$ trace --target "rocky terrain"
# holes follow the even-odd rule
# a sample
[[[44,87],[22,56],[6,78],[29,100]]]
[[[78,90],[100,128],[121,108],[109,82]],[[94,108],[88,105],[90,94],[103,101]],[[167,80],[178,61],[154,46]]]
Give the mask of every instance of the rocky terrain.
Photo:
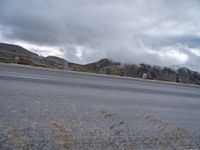
[[[136,65],[134,64],[122,64],[118,62],[113,62],[112,60],[106,59],[102,59],[96,62],[84,65],[77,64],[69,62],[65,59],[53,56],[44,57],[40,56],[37,54],[29,51],[20,46],[2,43],[0,43],[0,62],[7,63],[15,63],[34,66],[38,66],[52,68],[62,69],[66,69],[74,71],[79,71],[97,73],[117,75],[122,76],[126,76],[140,78],[144,77],[144,73],[145,74],[147,79],[154,80],[158,80],[176,82],[195,84],[196,84],[200,85],[200,74],[191,70],[187,68],[180,68],[175,70],[167,67],[153,66],[152,66],[145,64]]]

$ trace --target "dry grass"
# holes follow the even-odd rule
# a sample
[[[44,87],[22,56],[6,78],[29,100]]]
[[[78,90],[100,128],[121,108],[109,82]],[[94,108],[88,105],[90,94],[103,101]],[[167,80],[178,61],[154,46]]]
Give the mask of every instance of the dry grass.
[[[24,136],[23,138],[14,138],[13,140],[14,146],[15,144],[15,149],[18,150],[28,150],[29,148],[27,140]]]
[[[28,141],[26,137],[19,134],[20,130],[19,129],[15,129],[8,126],[5,126],[7,127],[3,127],[5,128],[4,131],[5,137],[6,135],[9,140],[14,146],[15,150],[28,150],[29,148],[29,146]]]
[[[114,115],[114,113],[107,111],[104,110],[100,108],[99,109],[98,107],[97,112],[101,114],[105,117],[110,117]]]
[[[46,127],[50,129],[52,136],[54,139],[56,145],[61,148],[65,149],[69,149],[76,145],[76,142],[71,133],[66,129],[62,126],[62,124],[66,124],[71,123],[72,119],[69,117],[61,118],[55,115],[52,110],[49,109],[47,105],[44,105],[44,110],[43,108],[44,114],[46,114],[51,120],[50,124],[46,125]]]
[[[149,136],[146,141],[150,139],[153,140],[157,139],[159,142],[161,148],[163,149],[169,147],[177,149],[188,149],[188,145],[193,146],[191,147],[195,147],[197,146],[190,141],[192,141],[189,136],[186,130],[182,128],[173,126],[168,123],[165,122],[161,120],[157,119],[152,116],[147,115],[145,118],[148,124],[149,124],[153,127],[159,129],[159,132],[154,135]],[[144,137],[146,137],[145,135]]]
[[[51,124],[50,128],[55,139],[57,145],[62,148],[67,149],[71,148],[71,147],[75,146],[76,143],[74,138],[73,138],[72,134],[60,125],[59,123],[54,122],[52,123]]]

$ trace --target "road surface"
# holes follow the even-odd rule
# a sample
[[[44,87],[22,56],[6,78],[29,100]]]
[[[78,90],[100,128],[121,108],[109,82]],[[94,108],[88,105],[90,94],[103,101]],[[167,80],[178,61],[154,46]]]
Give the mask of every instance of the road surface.
[[[111,76],[86,74],[57,70],[38,68],[16,65],[0,64],[0,149],[28,149],[32,150],[43,149],[49,150],[53,149],[57,150],[72,149],[130,149],[200,149],[200,87],[191,85],[158,82],[116,77]]]

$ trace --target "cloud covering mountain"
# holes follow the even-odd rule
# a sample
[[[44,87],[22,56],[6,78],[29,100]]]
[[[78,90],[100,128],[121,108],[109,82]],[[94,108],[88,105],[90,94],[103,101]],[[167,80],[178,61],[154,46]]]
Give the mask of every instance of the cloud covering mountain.
[[[156,0],[152,1],[146,0],[58,0],[36,0],[32,1],[28,0],[0,0],[0,41],[13,43],[21,45],[43,55],[54,55],[63,57],[70,61],[81,63],[86,63],[98,60],[98,59],[107,57],[117,61],[128,63],[145,63],[162,65],[167,66],[184,66],[199,71],[200,71],[200,0]]]

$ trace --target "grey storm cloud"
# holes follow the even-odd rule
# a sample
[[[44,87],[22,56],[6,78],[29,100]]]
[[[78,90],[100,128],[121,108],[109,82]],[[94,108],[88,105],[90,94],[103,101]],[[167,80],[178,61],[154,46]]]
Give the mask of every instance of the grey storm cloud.
[[[155,65],[172,66],[176,65],[188,67],[200,71],[200,1],[198,0],[135,0],[14,0],[0,0],[0,40],[7,41],[19,41],[22,43],[30,43],[33,45],[50,47],[48,48],[50,55],[54,51],[58,51],[68,60],[80,63],[88,63],[105,57],[125,63],[147,63]]]

